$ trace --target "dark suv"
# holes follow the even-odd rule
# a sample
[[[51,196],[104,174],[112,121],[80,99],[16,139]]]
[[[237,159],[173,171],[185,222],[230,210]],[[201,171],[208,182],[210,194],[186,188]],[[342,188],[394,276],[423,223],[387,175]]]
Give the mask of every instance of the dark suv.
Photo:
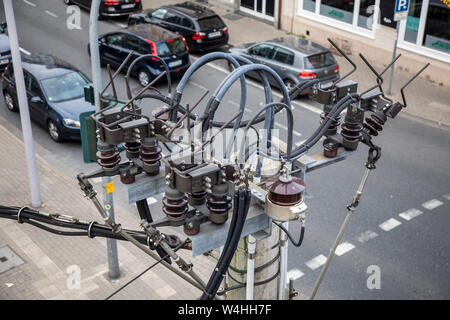
[[[100,17],[108,17],[125,16],[138,11],[142,10],[142,5],[141,0],[102,0],[100,6],[100,12],[99,10]],[[90,10],[92,2],[92,0],[63,0],[67,5],[74,4],[78,5],[85,9]]]
[[[185,2],[179,4],[163,6],[157,9],[153,9],[145,10],[141,13],[130,15],[128,22],[129,25],[144,23],[154,24],[175,32],[185,37],[191,51],[199,51],[216,49],[227,44],[229,39],[228,28],[223,21],[215,12],[208,8],[192,2]]]
[[[11,55],[10,44],[8,36],[5,34],[6,30],[6,24],[5,22],[0,24],[0,72],[4,70],[11,60]]]
[[[102,35],[99,40],[100,61],[102,65],[109,64],[117,68],[133,50],[133,56],[129,59],[125,69],[137,58],[146,54],[153,54],[162,58],[168,66],[172,77],[175,78],[181,77],[190,65],[189,52],[187,46],[183,37],[165,29],[152,25],[143,24],[132,26]],[[130,74],[136,76],[142,86],[145,86],[164,71],[162,63],[155,58],[148,58],[140,61],[136,64]]]
[[[22,62],[26,89],[31,119],[37,123],[47,128],[51,138],[55,141],[59,142],[67,139],[74,140],[80,140],[80,114],[89,111],[95,111],[95,108],[89,103],[85,101],[84,94],[84,87],[90,82],[88,78],[78,70],[69,64],[51,55],[39,54],[27,55],[22,57]],[[11,111],[18,111],[18,101],[14,73],[14,69],[11,62],[7,67],[2,77],[2,90],[6,106]]]

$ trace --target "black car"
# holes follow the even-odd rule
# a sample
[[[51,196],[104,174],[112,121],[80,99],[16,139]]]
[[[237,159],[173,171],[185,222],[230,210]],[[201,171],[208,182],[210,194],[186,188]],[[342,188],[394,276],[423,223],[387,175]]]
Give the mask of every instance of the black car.
[[[80,140],[80,114],[84,112],[95,111],[94,106],[84,100],[84,87],[90,82],[88,78],[78,70],[69,64],[51,55],[39,54],[25,55],[22,60],[26,88],[31,119],[43,126],[47,128],[51,138],[55,141],[59,142],[65,140]],[[2,90],[5,100],[6,107],[11,111],[18,111],[18,101],[13,67],[11,62],[7,67],[5,71],[2,75]]]
[[[190,66],[189,51],[185,39],[181,36],[172,32],[157,26],[146,24],[132,26],[102,35],[99,40],[100,61],[102,65],[110,64],[112,66],[117,68],[124,61],[131,51],[135,52],[128,61],[125,70],[127,69],[134,60],[142,55],[151,54],[161,57],[168,66],[171,74],[172,78],[180,78]],[[145,86],[165,70],[162,63],[155,58],[148,58],[140,61],[136,64],[130,74],[136,76],[142,86]]]
[[[100,17],[112,17],[128,15],[142,10],[142,5],[141,0],[102,0],[101,2],[99,11]],[[92,0],[64,0],[64,3],[68,5],[75,4],[85,9],[90,10],[92,2]]]
[[[2,72],[10,62],[11,61],[11,57],[10,42],[8,36],[5,34],[6,30],[6,23],[1,23],[0,26],[0,72]]]
[[[199,51],[216,49],[227,44],[229,39],[228,28],[223,21],[215,12],[208,8],[192,2],[186,2],[178,4],[163,6],[157,9],[144,10],[142,13],[134,14],[129,16],[128,24],[131,25],[142,23],[147,23],[157,25],[180,34],[185,37],[191,51]]]

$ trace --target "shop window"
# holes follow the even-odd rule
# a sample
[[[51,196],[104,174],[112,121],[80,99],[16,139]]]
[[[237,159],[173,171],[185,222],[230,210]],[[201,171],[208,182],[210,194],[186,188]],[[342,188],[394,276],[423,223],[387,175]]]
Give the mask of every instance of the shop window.
[[[425,26],[424,35],[422,45],[429,48],[447,53],[450,53],[450,7],[446,5],[442,2],[438,0],[430,0]]]
[[[316,1],[314,0],[304,0],[303,3],[303,9],[313,12],[315,12]]]
[[[415,44],[417,40],[420,19],[420,15],[422,7],[422,0],[411,0],[407,19],[404,40]]]
[[[364,28],[371,30],[372,30],[373,24],[373,17],[375,9],[375,0],[361,0],[360,3],[359,13],[358,20],[358,26]]]
[[[330,18],[334,19],[351,24],[352,24],[353,20],[354,2],[356,1],[347,0],[349,1],[326,0],[322,0],[320,7],[320,14]]]

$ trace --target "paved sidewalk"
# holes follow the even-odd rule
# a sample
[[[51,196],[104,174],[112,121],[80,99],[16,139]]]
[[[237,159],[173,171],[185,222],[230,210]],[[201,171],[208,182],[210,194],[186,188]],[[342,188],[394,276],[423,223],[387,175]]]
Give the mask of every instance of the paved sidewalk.
[[[450,128],[450,88],[438,85],[422,78],[418,78],[409,86],[405,92],[408,106],[402,113],[411,115],[416,119],[420,119],[435,125]],[[232,12],[230,10],[215,6],[210,6],[215,12],[221,16],[229,28],[230,39],[228,44],[235,46],[249,42],[258,42],[288,35],[286,31],[277,29],[271,25],[255,19]],[[356,55],[349,57],[358,65],[358,70],[350,78],[360,83],[360,88],[364,90],[375,85],[375,77],[359,57]],[[400,89],[412,75],[423,66],[411,66],[409,72],[402,70],[395,70],[392,92],[392,98],[397,101],[401,101]],[[143,0],[143,4],[144,8],[156,8],[163,5],[172,4],[183,2],[182,0]],[[335,55],[341,67],[340,72],[342,76],[352,68],[347,61],[342,57]],[[384,90],[387,91],[388,81],[389,76],[386,72],[385,79]],[[379,71],[383,70],[385,66],[375,64],[374,67]],[[325,46],[330,48],[330,43],[320,43]]]
[[[119,257],[121,276],[117,281],[111,281],[108,277],[108,270],[105,238],[68,237],[52,234],[28,224],[19,224],[15,221],[7,219],[0,219],[0,248],[9,247],[24,263],[0,274],[0,300],[5,299],[103,299],[155,262],[154,260],[131,244],[123,241],[118,241]],[[89,200],[85,199],[75,180],[67,177],[54,169],[37,155],[40,183],[41,197],[44,204],[40,211],[70,215],[91,221],[95,220],[100,222],[101,218]],[[30,199],[23,143],[0,124],[0,204],[18,206],[30,205]],[[160,264],[116,295],[113,299],[197,299],[201,292],[183,280]],[[194,268],[206,281],[214,268],[214,262],[205,256],[192,258],[191,253],[180,250],[180,255],[194,263]],[[73,265],[79,266],[81,271],[81,288],[70,290],[67,285],[68,277],[67,268]],[[116,220],[126,228],[138,229],[138,222],[125,212],[120,212],[116,207]]]

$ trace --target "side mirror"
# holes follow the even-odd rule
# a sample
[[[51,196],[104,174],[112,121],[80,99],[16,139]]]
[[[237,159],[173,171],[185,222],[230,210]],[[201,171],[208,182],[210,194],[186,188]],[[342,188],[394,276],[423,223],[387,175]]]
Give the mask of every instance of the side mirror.
[[[6,22],[2,22],[0,25],[0,32],[3,33],[4,33],[7,27],[7,23]]]
[[[36,103],[41,103],[43,102],[41,98],[39,96],[35,96],[31,98],[31,102]]]

